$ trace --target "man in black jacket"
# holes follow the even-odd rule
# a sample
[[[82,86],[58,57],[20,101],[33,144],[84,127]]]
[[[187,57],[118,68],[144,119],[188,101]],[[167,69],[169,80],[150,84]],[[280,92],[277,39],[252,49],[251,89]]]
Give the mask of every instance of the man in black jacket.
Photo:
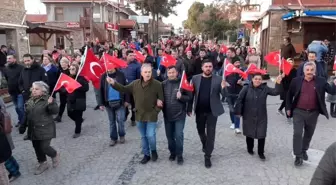
[[[304,62],[300,64],[297,70],[297,77],[302,76],[304,76],[304,67],[305,63],[310,62],[311,62],[315,63],[316,67],[315,76],[324,77],[322,78],[328,79],[328,75],[327,74],[324,70],[322,65],[321,64],[321,63],[316,61],[317,56],[316,52],[312,51],[311,50],[308,54],[308,61],[304,61]]]
[[[118,134],[120,138],[120,143],[124,144],[125,140],[125,124],[124,126],[125,118],[125,111],[126,111],[125,107],[128,107],[130,101],[129,94],[120,92],[116,90],[109,84],[108,84],[106,80],[107,76],[115,79],[118,83],[123,85],[127,85],[125,74],[120,71],[114,68],[114,66],[110,64],[107,64],[108,71],[101,76],[100,83],[100,103],[99,108],[103,111],[105,107],[108,115],[110,128],[110,146],[114,146],[118,140]],[[117,125],[118,122],[118,127]]]
[[[2,45],[0,49],[0,70],[2,71],[4,69],[6,62],[7,58],[6,60],[7,52],[7,46],[3,45]]]
[[[25,102],[29,99],[30,95],[30,89],[32,86],[33,82],[40,81],[42,81],[48,84],[48,79],[47,74],[44,68],[34,61],[33,56],[29,54],[24,54],[23,57],[25,67],[22,71],[19,78],[19,89],[23,96]]]
[[[7,82],[8,88],[8,92],[10,95],[15,106],[15,109],[18,116],[18,122],[17,126],[22,123],[24,116],[24,100],[19,88],[19,82],[18,80],[22,71],[24,67],[21,65],[17,63],[16,58],[14,55],[8,55],[7,58],[7,64],[8,64],[4,71],[4,76]]]
[[[206,58],[206,51],[205,49],[201,49],[199,53],[199,57],[197,58],[196,59],[193,66],[194,66],[193,72],[195,73],[192,75],[197,75],[203,73],[202,68],[202,64],[203,62]]]
[[[308,160],[307,152],[308,148],[316,127],[317,121],[319,114],[325,115],[328,119],[328,113],[326,108],[325,99],[325,94],[326,92],[335,96],[336,92],[336,79],[334,80],[334,84],[332,85],[329,84],[326,79],[315,75],[316,70],[316,66],[314,62],[306,62],[303,67],[304,75],[305,76],[294,78],[291,83],[288,91],[286,101],[286,105],[287,115],[293,116],[293,125],[294,129],[293,140],[293,150],[296,157],[294,164],[297,166],[301,166],[303,164],[303,160]],[[304,134],[302,138],[302,136],[304,130]]]
[[[168,148],[170,152],[169,160],[173,162],[177,156],[177,163],[182,166],[183,162],[183,150],[184,134],[183,132],[186,119],[187,108],[187,104],[191,99],[192,94],[183,90],[179,88],[181,81],[178,77],[178,73],[175,66],[169,66],[167,70],[168,79],[162,82],[164,95],[164,103],[163,110],[165,126],[166,135],[168,142]]]

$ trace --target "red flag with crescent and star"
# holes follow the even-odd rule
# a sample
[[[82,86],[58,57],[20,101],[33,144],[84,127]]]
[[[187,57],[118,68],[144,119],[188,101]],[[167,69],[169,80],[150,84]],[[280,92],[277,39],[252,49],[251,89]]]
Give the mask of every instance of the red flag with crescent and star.
[[[268,64],[272,65],[276,67],[279,67],[286,75],[290,75],[289,74],[293,66],[285,59],[281,59],[280,51],[275,51],[267,54],[264,58]]]
[[[106,60],[106,64],[110,63],[114,63],[112,64],[117,68],[126,68],[128,66],[126,62],[125,61],[120,59],[115,56],[112,56],[108,54],[104,53],[104,54],[100,61],[102,62],[100,63],[104,63],[104,59]]]
[[[145,61],[145,57],[138,51],[134,50],[135,58],[138,62],[143,63]]]
[[[238,73],[242,78],[247,79],[247,77],[246,73],[243,72],[243,71],[236,67],[231,63],[227,60],[226,64],[225,65],[225,77],[230,75],[234,73]]]
[[[71,93],[78,88],[81,87],[81,84],[79,83],[74,79],[63,73],[60,74],[62,75],[60,75],[58,80],[55,86],[54,91],[56,91],[60,89],[62,87],[64,87],[68,93]]]
[[[194,91],[194,87],[193,84],[188,82],[187,77],[185,72],[184,70],[182,76],[181,80],[180,87],[181,88],[185,90],[193,92]]]
[[[100,84],[100,78],[102,74],[106,72],[105,66],[103,62],[101,61],[96,57],[91,49],[88,49],[86,54],[85,57],[84,63],[80,72],[80,74],[86,77],[86,79],[89,79],[92,83],[95,88],[99,88]]]
[[[255,65],[257,64],[252,63],[250,64],[249,65],[246,71],[244,72],[247,74],[254,74],[259,73],[263,75],[264,75],[268,72],[266,70],[260,69]]]
[[[146,44],[148,45],[146,46],[148,50],[148,55],[153,56],[154,56],[152,48],[150,44]]]
[[[161,65],[167,68],[168,67],[177,65],[176,64],[176,59],[171,55],[165,53],[162,57],[160,64]]]

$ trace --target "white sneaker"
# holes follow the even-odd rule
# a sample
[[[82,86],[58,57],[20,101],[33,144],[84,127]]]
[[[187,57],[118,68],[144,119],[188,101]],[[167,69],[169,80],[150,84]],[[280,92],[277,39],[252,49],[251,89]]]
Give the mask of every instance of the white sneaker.
[[[230,129],[233,129],[231,130],[235,129],[235,124],[231,124]]]
[[[235,131],[236,134],[241,134],[241,130],[238,128],[236,128]]]
[[[277,110],[277,113],[280,115],[285,116],[284,112],[281,110]]]

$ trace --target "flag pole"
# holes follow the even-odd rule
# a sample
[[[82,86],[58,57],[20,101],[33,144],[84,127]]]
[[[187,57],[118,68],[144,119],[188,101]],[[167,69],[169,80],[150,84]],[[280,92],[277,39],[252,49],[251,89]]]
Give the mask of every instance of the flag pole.
[[[225,70],[226,72],[226,67],[227,59],[224,60],[223,69],[223,73],[222,80],[225,80],[225,72],[226,74]]]
[[[52,97],[54,93],[56,87],[63,74],[64,73],[61,73],[56,83],[56,85],[55,85],[51,94],[50,97]]]
[[[281,55],[281,48],[279,51],[279,75],[281,75],[281,66],[282,62]]]
[[[84,52],[83,57],[82,55],[81,62],[79,68],[79,69],[75,78],[76,81],[83,67],[86,60],[88,46],[86,46]]]
[[[180,91],[182,84],[183,78],[185,73],[185,69],[184,71],[183,69],[182,76],[179,87],[178,91]]]
[[[104,60],[103,58],[104,62],[104,63],[106,71],[106,76],[107,74],[107,69],[106,58],[106,54],[104,52],[103,54]]]

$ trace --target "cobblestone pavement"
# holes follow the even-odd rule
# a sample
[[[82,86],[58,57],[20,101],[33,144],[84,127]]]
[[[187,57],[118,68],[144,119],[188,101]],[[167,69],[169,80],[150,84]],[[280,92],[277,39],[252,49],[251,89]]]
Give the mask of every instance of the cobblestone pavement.
[[[235,135],[230,128],[229,115],[226,113],[218,118],[215,148],[212,159],[213,167],[207,170],[204,166],[204,160],[199,138],[197,134],[194,117],[188,118],[185,129],[185,143],[184,154],[185,162],[183,166],[179,166],[174,162],[170,162],[164,128],[160,122],[157,134],[157,143],[159,158],[158,162],[150,162],[146,165],[139,164],[141,156],[139,135],[135,127],[127,126],[126,144],[118,144],[114,147],[109,147],[109,130],[106,113],[92,110],[95,104],[94,94],[91,90],[88,94],[88,107],[84,115],[85,119],[82,131],[82,136],[76,139],[71,138],[74,130],[74,123],[65,115],[62,123],[57,123],[57,138],[52,141],[52,146],[60,152],[61,160],[59,167],[55,169],[51,168],[41,175],[37,176],[32,175],[37,162],[32,145],[30,141],[23,141],[23,136],[14,131],[13,136],[16,147],[14,154],[21,167],[22,176],[11,184],[16,185],[307,185],[317,164],[305,164],[299,168],[294,167],[292,154],[292,126],[287,124],[284,117],[276,114],[276,110],[280,102],[279,97],[270,97],[268,101],[268,112],[269,122],[268,135],[266,139],[265,153],[267,160],[262,163],[257,156],[250,156],[246,151],[245,138],[241,135]],[[336,124],[335,119],[328,120],[321,116],[311,144],[311,148],[324,151],[335,139]],[[9,109],[13,116],[13,121],[17,118],[12,105]]]

